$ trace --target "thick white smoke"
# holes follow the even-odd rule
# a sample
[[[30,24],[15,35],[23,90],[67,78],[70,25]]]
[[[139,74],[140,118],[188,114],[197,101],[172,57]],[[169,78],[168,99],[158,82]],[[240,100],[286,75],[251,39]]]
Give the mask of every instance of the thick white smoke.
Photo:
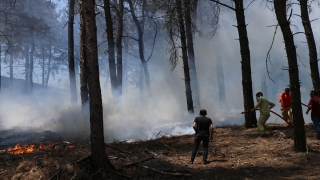
[[[183,77],[182,61],[171,73],[165,49],[165,43],[160,40],[155,49],[154,55],[148,63],[151,80],[152,96],[146,93],[141,95],[137,87],[127,86],[124,91],[122,99],[115,105],[112,98],[109,81],[106,85],[106,80],[101,76],[102,95],[104,112],[104,122],[105,140],[109,142],[115,140],[139,140],[153,138],[161,131],[160,135],[186,134],[193,133],[191,126],[194,118],[198,113],[188,116]],[[220,14],[220,24],[216,34],[211,40],[195,37],[195,52],[199,86],[201,107],[208,110],[208,116],[212,118],[214,125],[244,124],[244,117],[240,114],[243,110],[243,103],[241,77],[241,60],[237,29],[231,25],[236,25],[235,12],[227,10]],[[0,95],[0,129],[8,129],[18,126],[36,127],[45,130],[50,130],[63,133],[68,138],[89,137],[89,119],[82,119],[81,108],[71,108],[68,87],[68,76],[62,79],[65,90],[50,91],[46,94],[35,91],[32,95],[20,94],[9,89],[2,89]],[[268,95],[268,99],[276,104],[274,111],[279,112],[279,104],[276,99],[277,95],[289,84],[288,72],[280,68],[288,66],[280,29],[278,28],[271,54],[271,60],[273,64],[269,64],[270,76],[276,83],[267,78],[267,89],[262,89],[261,82],[267,72],[265,59],[273,37],[275,27],[277,23],[274,13],[259,3],[254,3],[245,11],[252,63],[253,93],[260,91]],[[295,35],[295,42],[298,47],[298,53],[302,57],[299,62],[300,73],[302,102],[307,103],[309,99],[308,94],[312,86],[309,74],[308,55],[304,34]],[[226,94],[226,106],[219,103],[216,67],[216,61],[222,61]],[[294,32],[303,31],[299,17],[292,17],[292,21],[298,28],[292,27]],[[268,122],[282,123],[282,120],[272,115]],[[320,32],[320,26],[316,21],[312,24],[314,32]],[[316,8],[312,13],[310,19],[314,19],[320,15]],[[310,123],[310,116],[305,116],[305,122]],[[320,37],[315,33],[317,45]],[[294,11],[299,14],[299,8],[294,7]],[[140,61],[132,57],[128,61]]]

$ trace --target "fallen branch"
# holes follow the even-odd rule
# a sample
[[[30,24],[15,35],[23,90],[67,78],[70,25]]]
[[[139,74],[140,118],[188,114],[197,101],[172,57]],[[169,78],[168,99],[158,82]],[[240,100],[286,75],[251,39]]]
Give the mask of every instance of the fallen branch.
[[[109,147],[118,151],[122,153],[126,153],[132,155],[132,153],[131,152],[123,151],[110,145],[106,143],[105,142],[105,146]]]
[[[5,162],[4,163],[9,166],[14,166],[12,164]]]
[[[154,156],[159,156],[159,155],[153,152],[146,149],[143,150],[148,153],[153,155]]]
[[[134,165],[137,165],[143,162],[148,161],[154,159],[153,155],[152,157],[151,157],[144,159],[134,162],[121,166],[120,169],[123,168]]]
[[[109,160],[114,160],[119,159],[119,157],[109,156],[108,155]]]
[[[60,179],[58,177],[59,175],[62,171],[60,168],[50,179],[49,177],[49,180],[58,179]],[[57,178],[56,179],[56,177],[57,177]]]
[[[140,165],[137,166],[142,167],[146,169],[151,170],[155,172],[156,172],[167,175],[176,176],[185,176],[190,177],[194,175],[190,174],[186,174],[178,173],[173,173],[161,171],[154,168],[149,167]]]
[[[81,166],[89,162],[90,162],[91,155],[90,157],[90,155],[85,157],[84,157],[74,162],[74,164],[79,165],[77,166]]]
[[[165,146],[171,150],[177,150],[171,147],[166,144],[160,139],[160,140],[164,146]]]

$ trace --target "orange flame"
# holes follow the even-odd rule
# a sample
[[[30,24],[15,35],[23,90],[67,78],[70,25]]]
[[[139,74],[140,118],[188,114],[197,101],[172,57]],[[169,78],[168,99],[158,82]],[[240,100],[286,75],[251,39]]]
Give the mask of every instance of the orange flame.
[[[52,144],[38,144],[24,145],[16,144],[13,148],[9,148],[5,151],[10,154],[22,154],[36,152],[40,152],[51,148],[52,146]],[[76,146],[74,145],[69,145],[66,147],[73,148]]]
[[[16,145],[12,148],[8,148],[7,151],[10,154],[22,154],[36,152],[40,152],[44,150],[49,148],[50,146],[51,145],[39,144],[37,147],[35,144],[27,145],[22,145],[18,144]]]
[[[10,148],[6,151],[8,151],[8,153],[13,154],[20,154],[29,153],[34,151],[35,145],[29,145],[31,146],[24,145],[22,146],[18,144],[16,145],[12,148]]]

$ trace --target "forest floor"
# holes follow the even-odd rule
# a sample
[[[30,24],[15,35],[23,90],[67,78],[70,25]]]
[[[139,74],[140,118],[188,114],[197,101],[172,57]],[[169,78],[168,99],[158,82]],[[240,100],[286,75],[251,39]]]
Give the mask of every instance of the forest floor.
[[[214,141],[209,143],[209,149],[208,164],[202,164],[202,147],[199,148],[194,164],[188,164],[190,159],[194,136],[193,134],[178,136],[163,136],[152,140],[137,142],[123,142],[115,141],[114,143],[106,144],[106,150],[110,160],[117,170],[117,173],[109,173],[106,179],[127,179],[125,176],[135,179],[147,180],[156,179],[202,180],[244,179],[248,180],[253,179],[265,180],[276,179],[301,179],[318,180],[320,176],[320,141],[316,141],[314,128],[312,124],[305,125],[307,144],[307,152],[302,152],[298,153],[294,151],[293,131],[293,127],[288,127],[284,124],[270,124],[278,129],[267,132],[267,137],[260,137],[256,128],[246,129],[242,126],[225,126],[215,128],[215,134]],[[0,146],[0,180],[26,180],[59,179],[63,180],[74,179],[91,179],[99,172],[92,172],[89,167],[88,155],[90,154],[90,146],[89,141],[81,141],[70,143],[61,141],[50,146],[38,152],[19,154],[9,154],[15,151],[6,149],[1,151]]]

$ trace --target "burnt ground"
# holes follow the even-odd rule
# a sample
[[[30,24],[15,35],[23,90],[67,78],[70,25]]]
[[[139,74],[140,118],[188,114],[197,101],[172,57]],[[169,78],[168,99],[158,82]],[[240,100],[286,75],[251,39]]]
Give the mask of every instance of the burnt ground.
[[[199,149],[194,164],[188,164],[190,157],[193,144],[194,135],[173,136],[169,137],[164,136],[156,139],[142,142],[127,143],[119,142],[110,143],[105,147],[110,160],[119,172],[115,173],[109,173],[105,179],[126,179],[125,176],[140,180],[157,179],[203,180],[212,179],[222,180],[225,179],[244,179],[248,180],[253,179],[265,180],[274,179],[306,179],[315,180],[320,178],[320,141],[315,140],[315,133],[313,125],[309,124],[305,126],[307,141],[307,152],[298,153],[294,151],[293,128],[278,124],[273,124],[278,130],[268,131],[268,136],[264,138],[259,136],[256,128],[250,129],[246,129],[242,126],[226,126],[216,128],[214,142],[210,142],[209,147],[209,155],[208,159],[209,163],[204,165],[202,162],[202,148]],[[10,179],[14,180],[55,179],[92,179],[100,172],[93,172],[90,168],[90,162],[87,157],[90,153],[90,145],[88,140],[80,140],[76,142],[55,142],[47,149],[38,152],[15,155],[8,152],[4,147],[0,147],[0,179],[5,180]]]

